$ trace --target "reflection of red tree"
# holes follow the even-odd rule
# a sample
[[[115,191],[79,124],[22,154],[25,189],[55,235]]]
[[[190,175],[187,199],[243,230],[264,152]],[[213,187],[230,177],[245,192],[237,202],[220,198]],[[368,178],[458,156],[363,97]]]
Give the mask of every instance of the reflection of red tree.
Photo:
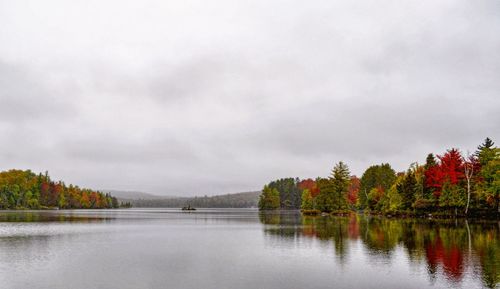
[[[454,244],[447,252],[443,261],[444,267],[445,272],[451,277],[457,280],[461,278],[463,271],[463,258],[461,250],[455,245]]]
[[[440,263],[443,268],[444,273],[451,279],[455,281],[459,281],[463,274],[463,256],[460,248],[455,244],[450,245],[449,248],[445,248],[442,241],[441,237],[437,237],[433,242],[428,242],[425,247],[426,253],[426,257],[428,265],[431,271],[435,272]]]
[[[304,226],[302,230],[302,234],[305,236],[312,237],[317,237],[317,232],[314,226]]]
[[[383,230],[377,229],[375,233],[375,239],[376,243],[380,249],[384,247],[385,239],[385,235]]]
[[[348,225],[348,234],[349,238],[355,240],[359,238],[360,234],[359,223],[355,214],[352,214],[350,217]]]

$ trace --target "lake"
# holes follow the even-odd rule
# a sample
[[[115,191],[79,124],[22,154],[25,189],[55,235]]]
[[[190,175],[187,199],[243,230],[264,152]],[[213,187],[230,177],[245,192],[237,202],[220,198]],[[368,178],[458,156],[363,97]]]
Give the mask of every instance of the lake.
[[[303,217],[297,212],[289,211],[261,214],[253,209],[200,209],[194,212],[183,212],[177,209],[129,209],[117,210],[0,211],[0,289],[48,288],[53,289],[143,288],[208,289],[349,288],[500,288],[500,255],[499,222],[417,220],[413,219],[397,220],[357,215],[346,217]]]

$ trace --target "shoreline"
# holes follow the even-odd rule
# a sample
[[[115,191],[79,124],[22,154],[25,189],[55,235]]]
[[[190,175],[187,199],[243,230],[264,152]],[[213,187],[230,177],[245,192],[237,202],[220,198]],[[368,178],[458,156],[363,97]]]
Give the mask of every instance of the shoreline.
[[[431,213],[399,212],[387,213],[372,211],[363,211],[349,210],[329,212],[322,212],[318,210],[294,210],[260,210],[260,212],[298,211],[302,216],[313,217],[327,217],[331,216],[342,217],[347,217],[353,214],[376,217],[381,217],[389,219],[413,219],[444,220],[487,220],[500,221],[500,213],[494,215],[478,214],[468,214],[470,215],[461,214],[453,215],[455,214],[441,213],[437,212]]]

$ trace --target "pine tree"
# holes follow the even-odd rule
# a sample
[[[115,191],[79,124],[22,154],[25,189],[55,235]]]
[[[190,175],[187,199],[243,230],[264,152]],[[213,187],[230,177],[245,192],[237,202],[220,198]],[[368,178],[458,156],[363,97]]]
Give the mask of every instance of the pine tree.
[[[426,159],[426,163],[424,167],[426,170],[436,165],[436,160],[434,156],[434,154],[430,153],[429,153]]]
[[[324,178],[319,178],[316,180],[319,190],[319,194],[316,198],[316,208],[323,212],[331,212],[335,206],[334,191],[332,186],[332,182],[328,179]]]
[[[347,209],[347,195],[350,183],[350,173],[347,165],[340,161],[333,169],[330,178],[333,194],[333,198],[335,202],[334,205],[334,209]]]
[[[423,186],[423,198],[426,200],[423,202],[434,202],[435,198],[434,195],[435,188],[432,186],[425,185],[432,182],[428,181],[429,178],[426,176],[432,174],[432,172],[437,165],[436,160],[434,154],[430,153],[429,153],[426,159],[426,162],[424,166]]]
[[[476,152],[478,153],[484,150],[485,149],[489,149],[493,147],[494,146],[494,142],[488,137],[487,137],[482,144],[477,147],[477,151]]]
[[[500,212],[499,202],[500,204],[500,152],[499,148],[495,147],[493,141],[487,137],[481,145],[479,145],[474,155],[477,159],[479,164],[478,173],[479,179],[477,180],[474,188],[477,193],[477,206],[484,208],[493,209],[498,212]]]
[[[417,191],[417,181],[415,175],[415,174],[412,170],[408,170],[406,174],[404,176],[402,181],[397,187],[398,193],[401,195],[402,199],[402,208],[406,210],[411,209],[416,198],[415,198]]]
[[[486,138],[483,144],[479,145],[475,153],[475,155],[478,159],[481,166],[483,166],[487,165],[487,163],[495,158],[495,150],[494,143],[491,139],[487,138]]]
[[[272,210],[280,208],[280,195],[277,189],[273,188],[268,187],[270,186],[265,186],[259,198],[259,202],[258,205],[260,210]]]

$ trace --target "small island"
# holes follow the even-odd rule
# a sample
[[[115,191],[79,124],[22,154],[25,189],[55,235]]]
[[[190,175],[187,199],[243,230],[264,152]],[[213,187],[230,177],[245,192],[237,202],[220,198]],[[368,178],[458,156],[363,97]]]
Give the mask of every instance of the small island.
[[[189,204],[186,206],[182,207],[182,211],[194,211],[197,209],[193,207]]]
[[[346,215],[356,211],[371,214],[404,217],[446,218],[467,217],[498,219],[500,215],[500,150],[490,138],[486,138],[473,154],[464,154],[454,147],[440,155],[428,154],[424,165],[415,162],[404,172],[397,172],[387,163],[373,165],[366,169],[361,178],[351,174],[347,165],[342,162],[336,163],[329,177],[312,179],[285,178],[273,181],[264,187],[259,199],[259,210],[292,209],[300,209],[304,215]]]

